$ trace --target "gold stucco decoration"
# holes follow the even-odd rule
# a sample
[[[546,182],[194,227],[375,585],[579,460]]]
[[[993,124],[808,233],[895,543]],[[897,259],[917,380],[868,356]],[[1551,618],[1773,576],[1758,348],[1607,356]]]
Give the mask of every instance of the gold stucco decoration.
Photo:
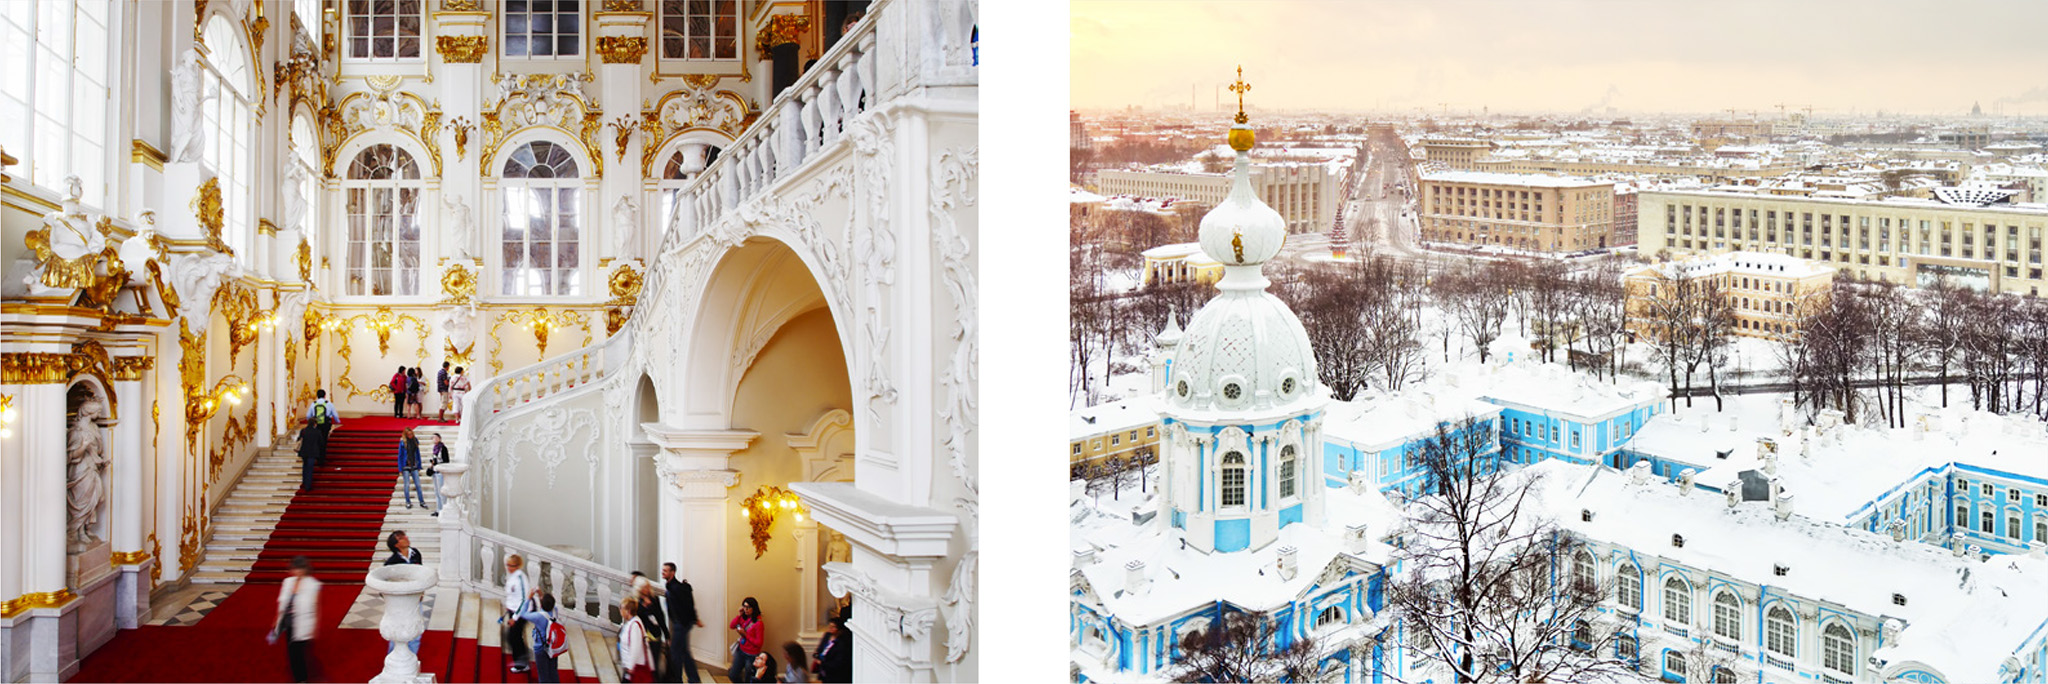
[[[294,260],[297,266],[301,281],[310,282],[312,266],[310,242],[302,235],[294,256]]]
[[[643,36],[602,36],[597,39],[597,51],[605,64],[637,64],[641,62],[648,50],[648,40]]]
[[[474,299],[476,291],[476,281],[474,276],[466,266],[459,262],[451,263],[441,279],[441,286],[445,297],[444,304],[468,304]]]
[[[222,239],[225,218],[223,197],[218,177],[208,179],[200,185],[198,191],[190,205],[201,225],[207,231],[207,243],[210,249],[233,257],[234,252]]]
[[[776,46],[798,42],[811,25],[810,17],[802,14],[780,14],[770,17],[757,34],[756,44],[762,60],[772,59],[772,49]]]
[[[436,49],[446,63],[480,63],[487,52],[489,40],[487,36],[436,36]]]

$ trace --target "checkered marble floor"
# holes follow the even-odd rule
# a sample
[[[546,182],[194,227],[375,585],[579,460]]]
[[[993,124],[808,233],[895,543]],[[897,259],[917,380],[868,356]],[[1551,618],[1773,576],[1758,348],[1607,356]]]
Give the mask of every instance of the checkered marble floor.
[[[359,594],[357,599],[339,624],[340,629],[377,629],[384,614],[384,598],[373,591],[365,590]],[[437,593],[431,591],[422,596],[422,607],[423,613],[431,615],[437,602]]]
[[[197,623],[227,598],[238,585],[225,587],[209,586],[194,587],[168,597],[153,607],[154,616],[144,624],[156,626],[190,626]]]

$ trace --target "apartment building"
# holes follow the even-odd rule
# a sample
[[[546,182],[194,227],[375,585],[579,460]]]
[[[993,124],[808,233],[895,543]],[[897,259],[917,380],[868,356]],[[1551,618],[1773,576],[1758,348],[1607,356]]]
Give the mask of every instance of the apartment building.
[[[1250,178],[1254,192],[1286,220],[1289,234],[1326,231],[1335,218],[1339,202],[1339,179],[1324,164],[1302,163],[1254,164]],[[1097,191],[1105,195],[1129,195],[1138,197],[1177,198],[1215,206],[1229,194],[1230,177],[1226,174],[1107,170],[1097,174]]]
[[[1650,339],[1661,339],[1657,326],[1648,314],[1655,300],[1674,296],[1674,282],[1682,278],[1713,282],[1733,306],[1737,335],[1770,339],[1779,339],[1796,331],[1797,311],[1824,302],[1837,271],[1836,267],[1774,253],[1733,252],[1711,255],[1695,255],[1670,262],[1641,267],[1626,274],[1624,279],[1629,330]]]
[[[1492,145],[1489,141],[1467,138],[1426,138],[1420,141],[1427,161],[1441,164],[1450,169],[1468,171],[1476,169],[1479,161],[1491,153]]]
[[[1724,191],[1647,191],[1639,194],[1639,250],[1646,255],[1751,251],[1776,253],[1825,263],[1865,278],[1920,286],[1944,276],[1978,289],[2040,295],[2048,282],[2043,276],[2042,235],[2048,227],[2048,205],[2006,203],[1994,192],[1937,192],[1935,199],[1900,198],[1870,199],[1776,196]]]
[[[1481,172],[1453,171],[1428,174],[1420,179],[1419,212],[1424,241],[1477,246],[1496,246],[1536,252],[1573,252],[1612,247],[1614,183],[1580,178]]]

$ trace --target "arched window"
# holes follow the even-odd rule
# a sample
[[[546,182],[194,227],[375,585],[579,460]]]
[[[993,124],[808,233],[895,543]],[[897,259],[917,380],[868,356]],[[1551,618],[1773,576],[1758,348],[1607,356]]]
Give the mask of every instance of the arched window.
[[[1579,620],[1575,622],[1570,645],[1575,649],[1583,651],[1590,649],[1593,638],[1592,630],[1589,623],[1585,620]]]
[[[1245,506],[1245,475],[1244,456],[1239,452],[1233,451],[1226,453],[1222,460],[1221,487],[1221,506]]]
[[[1822,634],[1823,658],[1823,665],[1828,669],[1851,675],[1856,675],[1856,664],[1855,660],[1856,650],[1853,637],[1849,630],[1838,622],[1828,624]]]
[[[17,171],[28,170],[29,182],[62,193],[64,177],[77,174],[84,183],[83,202],[90,206],[104,206],[108,130],[107,103],[114,41],[109,40],[110,4],[104,0],[87,0],[80,2],[0,2],[0,68],[0,146],[22,161]]]
[[[1597,577],[1593,557],[1589,552],[1581,551],[1573,557],[1573,580],[1579,584],[1582,590],[1589,590],[1597,585]]]
[[[576,296],[580,291],[581,182],[576,162],[567,150],[549,141],[537,141],[524,145],[508,155],[503,170],[502,294]]]
[[[1287,445],[1282,447],[1278,474],[1280,494],[1282,498],[1295,496],[1297,492],[1297,466],[1296,451],[1294,445]]]
[[[1739,640],[1741,636],[1739,616],[1741,608],[1740,601],[1733,593],[1724,591],[1716,595],[1713,602],[1713,631],[1716,635],[1733,640]]]
[[[1642,610],[1642,591],[1641,582],[1636,566],[1632,564],[1623,564],[1617,573],[1616,592],[1617,600],[1624,606],[1633,610]]]
[[[1675,676],[1674,681],[1683,681],[1686,673],[1686,660],[1683,653],[1675,650],[1666,650],[1664,656],[1664,669],[1668,676]]]
[[[386,144],[367,147],[355,157],[344,180],[347,220],[346,293],[350,295],[415,295],[419,293],[419,229],[417,215],[421,190],[419,170],[411,155],[396,146]]]
[[[1795,618],[1790,611],[1781,605],[1771,607],[1766,616],[1766,647],[1769,651],[1789,657],[1796,657],[1797,653],[1796,641],[1797,629]]]
[[[682,189],[701,172],[717,159],[722,149],[709,143],[683,144],[680,149],[670,155],[665,163],[659,184],[660,192],[660,220],[653,232],[659,235],[667,231],[673,220],[676,199]]]
[[[1615,638],[1616,654],[1619,659],[1633,663],[1639,656],[1638,644],[1634,637],[1626,635],[1620,635]]]
[[[242,32],[217,13],[208,20],[204,35],[207,49],[204,59],[209,68],[206,78],[218,87],[219,96],[201,102],[205,126],[204,160],[217,173],[225,209],[224,241],[244,259],[254,256],[246,247],[250,241],[254,200],[251,190],[253,171],[254,87]]]
[[[1332,605],[1320,611],[1315,618],[1314,627],[1319,629],[1325,627],[1346,624],[1345,609],[1340,605]]]
[[[1689,622],[1690,612],[1690,588],[1684,581],[1677,577],[1670,577],[1664,586],[1663,599],[1663,617],[1668,621],[1684,624]]]
[[[1735,673],[1730,669],[1724,666],[1716,666],[1713,669],[1711,679],[1712,684],[1736,684],[1737,681]]]
[[[301,224],[297,226],[280,225],[280,228],[299,228],[312,245],[318,245],[318,216],[317,204],[319,175],[314,171],[320,167],[319,152],[319,141],[311,120],[305,117],[294,117],[289,134],[289,146],[294,154],[285,163],[295,166],[304,179],[298,185],[299,201],[305,212],[300,218]]]

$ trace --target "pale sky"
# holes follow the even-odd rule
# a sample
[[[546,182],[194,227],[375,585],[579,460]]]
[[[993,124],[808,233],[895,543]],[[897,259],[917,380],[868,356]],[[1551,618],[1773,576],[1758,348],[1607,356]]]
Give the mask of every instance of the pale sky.
[[[1729,108],[1775,115],[1780,102],[1790,111],[1812,105],[1816,116],[1876,111],[1961,114],[1980,101],[1986,113],[2048,115],[2048,3],[2037,0],[1946,0],[1938,2],[1892,2],[1881,0],[1523,0],[1250,0],[1173,2],[1076,0],[1071,6],[1071,106],[1088,109],[1211,103],[1241,62],[1252,88],[1246,102],[1274,109],[1332,109],[1465,110],[1577,112],[1597,103],[1627,112],[1712,112]]]

